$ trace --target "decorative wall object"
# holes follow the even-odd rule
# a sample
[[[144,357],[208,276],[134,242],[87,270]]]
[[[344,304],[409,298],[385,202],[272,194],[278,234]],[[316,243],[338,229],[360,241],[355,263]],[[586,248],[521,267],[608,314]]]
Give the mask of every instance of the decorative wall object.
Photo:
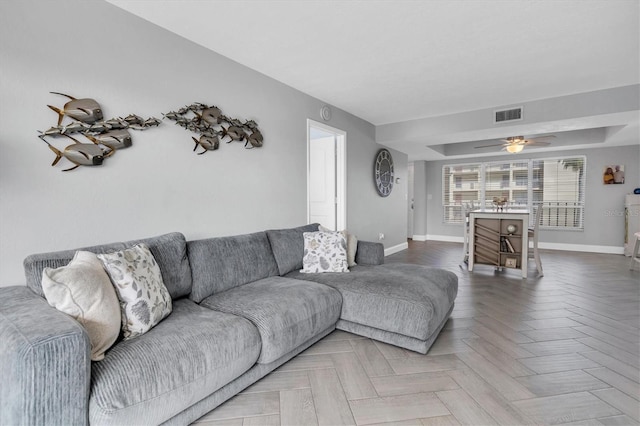
[[[321,118],[325,121],[329,121],[331,119],[332,113],[331,109],[328,105],[324,105],[321,107],[320,114]]]
[[[508,204],[508,198],[506,197],[493,197],[492,203],[495,205],[496,211],[503,211],[505,206]]]
[[[603,184],[624,184],[625,180],[625,175],[624,171],[625,167],[624,165],[608,165],[604,167],[603,178]]]
[[[47,106],[58,114],[57,125],[40,132],[40,137],[56,155],[51,166],[55,166],[63,157],[76,165],[62,171],[69,171],[81,166],[92,166],[101,165],[105,158],[112,156],[117,150],[132,146],[132,140],[128,129],[139,130],[145,130],[151,127],[157,126],[162,122],[158,119],[153,117],[145,119],[134,114],[130,114],[124,118],[118,117],[103,121],[102,109],[97,101],[89,98],[77,99],[68,95],[56,92],[49,92],[71,99],[61,108],[50,105]],[[45,138],[50,137],[56,138],[61,136],[71,139],[74,143],[60,150]],[[92,143],[83,143],[72,137],[71,134],[80,134]],[[71,120],[68,124],[63,124],[65,116]]]
[[[374,181],[378,194],[382,197],[387,197],[392,192],[394,181],[394,169],[393,160],[390,152],[386,149],[380,149],[376,155],[374,165]]]
[[[192,137],[195,143],[193,151],[196,151],[200,146],[203,150],[197,154],[201,155],[208,151],[218,150],[220,142],[227,137],[227,144],[234,141],[245,142],[244,146],[248,149],[262,147],[263,143],[263,136],[254,120],[250,120],[243,122],[237,119],[228,117],[217,107],[199,103],[194,103],[175,111],[171,111],[162,115],[185,129],[201,135],[199,139]]]

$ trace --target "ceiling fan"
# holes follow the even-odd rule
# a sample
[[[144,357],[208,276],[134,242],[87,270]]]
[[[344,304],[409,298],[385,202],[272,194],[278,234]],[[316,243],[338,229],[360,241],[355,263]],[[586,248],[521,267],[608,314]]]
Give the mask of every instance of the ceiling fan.
[[[481,148],[485,148],[501,146],[509,153],[519,153],[524,149],[525,145],[529,146],[530,145],[543,146],[550,145],[549,139],[555,138],[555,135],[549,135],[545,136],[535,137],[529,138],[525,138],[522,136],[509,137],[505,139],[500,139],[504,143],[480,146],[475,147],[476,149]]]

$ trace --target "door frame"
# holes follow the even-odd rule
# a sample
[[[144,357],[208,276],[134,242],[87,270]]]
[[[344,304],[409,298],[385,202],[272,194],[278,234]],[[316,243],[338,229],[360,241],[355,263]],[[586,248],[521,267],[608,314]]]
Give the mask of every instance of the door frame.
[[[407,209],[408,215],[407,222],[407,238],[413,239],[414,235],[414,230],[415,214],[414,205],[415,195],[414,184],[415,162],[409,162],[407,166],[407,204],[408,202]]]
[[[347,132],[307,118],[307,223],[310,223],[310,174],[311,154],[310,150],[311,138],[311,127],[316,128],[324,131],[333,134],[335,139],[336,157],[336,230],[342,230],[347,229],[347,210],[346,206],[347,194],[346,176],[347,168],[347,155],[346,148]]]

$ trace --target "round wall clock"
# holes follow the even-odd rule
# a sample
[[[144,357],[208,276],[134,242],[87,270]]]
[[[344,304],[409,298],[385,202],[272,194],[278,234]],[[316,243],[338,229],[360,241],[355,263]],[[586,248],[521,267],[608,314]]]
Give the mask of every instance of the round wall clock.
[[[374,168],[374,181],[378,194],[383,197],[387,197],[392,191],[394,180],[394,169],[392,157],[390,153],[387,149],[382,149],[378,151],[375,159]]]

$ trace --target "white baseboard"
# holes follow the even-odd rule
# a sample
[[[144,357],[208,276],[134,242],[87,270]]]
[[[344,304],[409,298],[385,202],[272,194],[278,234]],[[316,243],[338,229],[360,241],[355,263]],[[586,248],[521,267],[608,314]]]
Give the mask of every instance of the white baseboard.
[[[384,255],[386,256],[399,252],[403,250],[408,249],[408,244],[409,243],[405,242],[385,249],[384,251]]]
[[[425,236],[427,241],[428,240],[440,241],[449,242],[454,242],[463,243],[464,241],[462,236],[456,236],[436,235],[432,235],[428,234]]]
[[[539,248],[543,249],[556,250],[587,252],[611,254],[624,254],[624,247],[611,246],[591,245],[557,243],[549,243],[539,242]],[[414,236],[414,241],[425,241],[429,240],[436,241],[452,242],[463,243],[463,237],[440,235],[428,235]]]
[[[612,254],[624,254],[624,247],[611,246],[589,245],[574,244],[554,243],[549,243],[539,242],[539,248],[543,249],[558,250],[570,251],[587,252],[599,253]]]

